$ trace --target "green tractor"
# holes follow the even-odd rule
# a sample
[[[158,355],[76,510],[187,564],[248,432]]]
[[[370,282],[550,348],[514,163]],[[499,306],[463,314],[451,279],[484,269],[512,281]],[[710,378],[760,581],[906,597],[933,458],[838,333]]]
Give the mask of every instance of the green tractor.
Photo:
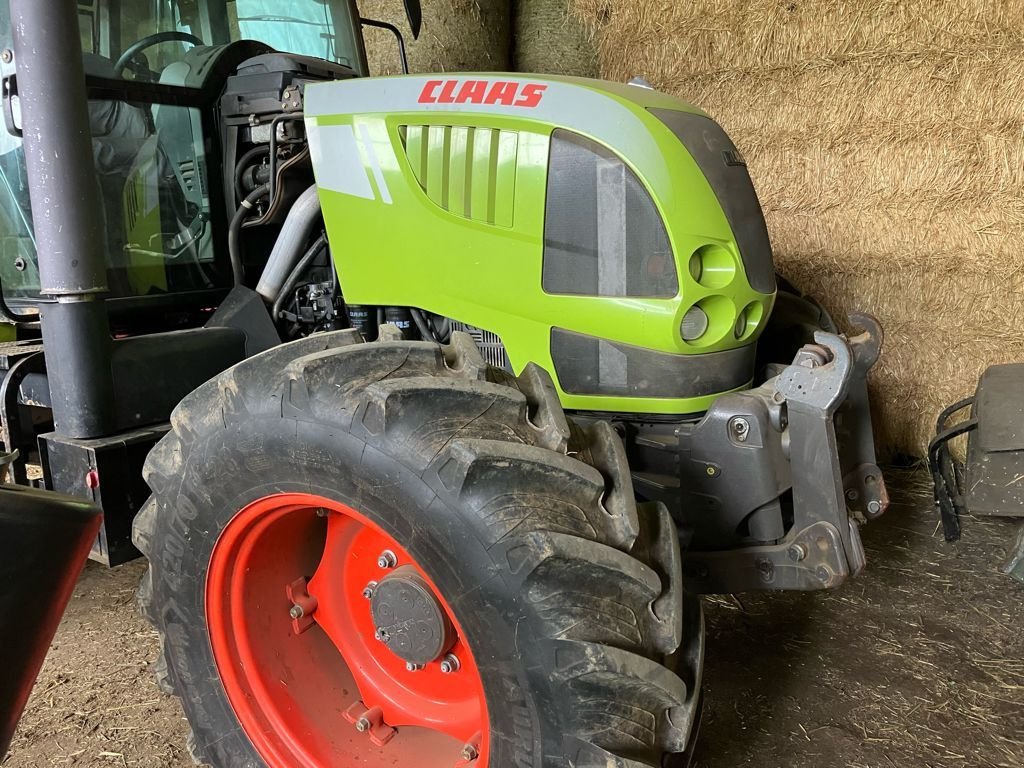
[[[0,158],[6,188],[2,310],[19,337],[0,349],[4,441],[15,478],[27,482],[26,459],[39,462],[44,487],[97,502],[106,515],[92,555],[113,565],[141,552],[150,560],[139,603],[162,637],[158,681],[179,696],[193,731],[192,756],[217,768],[339,766],[652,768],[687,763],[699,725],[704,637],[700,595],[755,590],[812,590],[835,587],[866,565],[858,525],[884,512],[888,497],[875,458],[865,380],[882,343],[879,326],[866,314],[850,318],[860,335],[843,336],[819,307],[778,282],[762,212],[740,151],[708,115],[645,84],[497,73],[368,78],[360,24],[354,0],[153,0],[147,3],[11,0],[14,46],[2,53],[9,151]],[[418,33],[419,3],[406,0],[409,24]]]

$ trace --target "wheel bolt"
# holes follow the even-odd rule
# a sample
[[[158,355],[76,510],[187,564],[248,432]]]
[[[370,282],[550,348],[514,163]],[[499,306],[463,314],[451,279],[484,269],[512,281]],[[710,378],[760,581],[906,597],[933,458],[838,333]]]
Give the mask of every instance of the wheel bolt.
[[[448,653],[440,663],[440,669],[443,674],[450,674],[456,672],[461,668],[461,662],[455,654]]]
[[[474,744],[465,744],[461,753],[463,760],[468,761],[475,761],[479,756],[479,750]]]
[[[389,569],[394,568],[397,564],[397,556],[390,550],[385,550],[379,555],[377,562],[378,567],[382,569]]]
[[[406,664],[407,671],[412,672],[418,671],[424,668],[422,664],[419,664],[409,661]]]
[[[370,581],[362,591],[362,596],[366,599],[371,599],[374,593],[377,586],[377,581]]]
[[[289,612],[289,616],[293,619],[301,619],[304,615],[304,611],[302,607],[297,604],[293,604]]]

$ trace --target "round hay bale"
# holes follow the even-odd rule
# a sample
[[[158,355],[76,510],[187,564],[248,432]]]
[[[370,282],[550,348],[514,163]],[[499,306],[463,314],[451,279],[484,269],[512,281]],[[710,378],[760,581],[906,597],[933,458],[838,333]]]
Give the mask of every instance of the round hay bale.
[[[582,22],[569,11],[569,0],[518,0],[514,16],[514,41],[513,64],[516,71],[591,77],[599,76],[599,64],[594,40]]]
[[[412,40],[402,0],[364,0],[359,6],[362,17],[389,22],[400,28],[406,38],[410,72],[478,71],[499,71],[511,69],[512,30],[510,0],[422,0],[423,21],[419,40]],[[402,74],[397,44],[393,35],[385,30],[363,27],[371,75]]]

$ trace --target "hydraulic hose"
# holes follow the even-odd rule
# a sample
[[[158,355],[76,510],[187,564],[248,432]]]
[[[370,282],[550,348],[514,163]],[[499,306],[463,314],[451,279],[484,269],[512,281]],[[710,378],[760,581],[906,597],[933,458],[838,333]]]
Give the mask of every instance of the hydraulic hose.
[[[439,341],[439,337],[420,311],[415,308],[410,308],[410,312],[414,322],[422,338],[429,341]]]
[[[239,285],[244,284],[244,266],[240,246],[240,233],[243,222],[257,201],[269,193],[270,185],[264,184],[252,191],[244,199],[231,220],[228,233],[228,249],[234,284]]]
[[[268,154],[270,150],[269,145],[261,145],[247,151],[237,162],[234,177],[234,187],[237,199],[240,200],[244,199],[245,195],[242,184],[244,172],[249,168],[252,161],[259,156]]]

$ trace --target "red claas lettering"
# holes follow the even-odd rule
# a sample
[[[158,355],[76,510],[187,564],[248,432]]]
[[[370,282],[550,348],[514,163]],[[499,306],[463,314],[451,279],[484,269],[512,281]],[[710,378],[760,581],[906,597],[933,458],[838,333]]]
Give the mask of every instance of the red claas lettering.
[[[509,81],[463,80],[429,80],[425,82],[417,100],[422,104],[478,104],[512,106],[524,108],[533,108],[539,104],[548,85],[538,83],[520,83]]]
[[[441,86],[443,81],[437,80],[430,80],[425,83],[418,100],[419,103],[436,103],[435,91]]]
[[[514,104],[514,106],[521,107],[532,108],[538,105],[547,86],[543,84],[527,84],[523,86],[520,97]]]

